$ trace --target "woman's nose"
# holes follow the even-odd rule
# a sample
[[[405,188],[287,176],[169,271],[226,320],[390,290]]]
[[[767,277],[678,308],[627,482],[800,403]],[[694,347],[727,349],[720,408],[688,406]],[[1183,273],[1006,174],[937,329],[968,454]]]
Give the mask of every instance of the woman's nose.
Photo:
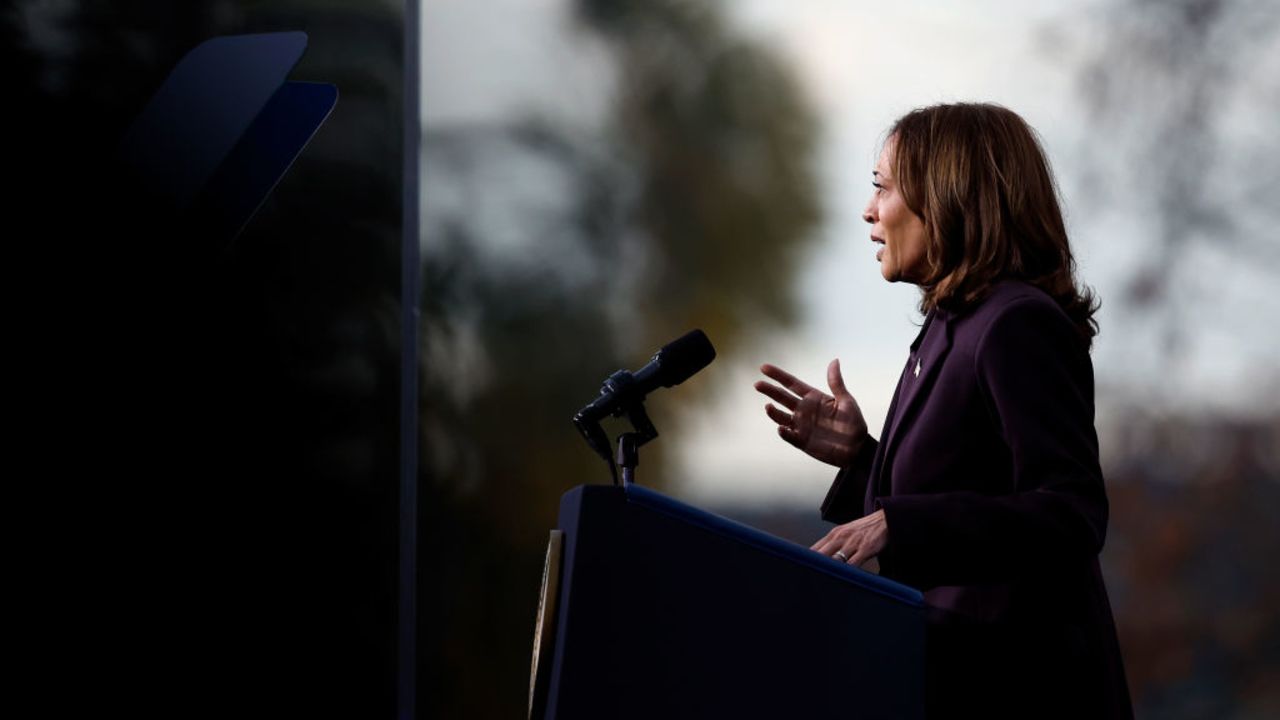
[[[875,218],[873,213],[874,207],[874,202],[869,202],[862,214],[862,219],[869,224],[875,224]]]

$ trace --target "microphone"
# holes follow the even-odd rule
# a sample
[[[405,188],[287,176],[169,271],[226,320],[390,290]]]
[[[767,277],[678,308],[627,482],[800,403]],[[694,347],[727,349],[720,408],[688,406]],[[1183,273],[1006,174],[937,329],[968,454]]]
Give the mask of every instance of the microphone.
[[[609,415],[619,416],[628,414],[648,427],[637,428],[645,437],[639,441],[644,442],[657,435],[643,412],[642,403],[646,395],[660,387],[670,387],[680,384],[710,364],[716,355],[714,347],[701,329],[695,329],[662,347],[643,368],[634,373],[621,369],[605,380],[599,396],[575,415],[573,421],[589,445],[612,466],[613,460],[608,439],[599,422]]]
[[[711,363],[716,355],[714,348],[702,330],[695,329],[659,349],[645,366],[635,373],[620,370],[609,377],[602,387],[600,396],[585,407],[575,416],[575,421],[597,421],[611,414],[621,415],[632,404],[643,400],[646,395],[659,387],[670,387],[680,384]]]

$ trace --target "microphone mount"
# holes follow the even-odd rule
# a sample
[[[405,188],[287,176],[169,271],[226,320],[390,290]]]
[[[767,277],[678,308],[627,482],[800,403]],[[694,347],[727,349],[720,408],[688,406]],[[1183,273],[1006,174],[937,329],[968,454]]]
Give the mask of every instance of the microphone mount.
[[[618,466],[622,467],[622,485],[634,483],[635,468],[639,463],[638,447],[658,437],[658,432],[648,416],[644,406],[644,394],[637,391],[634,373],[626,370],[618,370],[606,379],[601,390],[600,399],[610,398],[611,409],[605,410],[597,401],[575,415],[574,422],[591,448],[607,462],[614,485],[619,485]],[[626,417],[633,431],[621,433],[617,440],[616,459],[601,423],[603,417]]]

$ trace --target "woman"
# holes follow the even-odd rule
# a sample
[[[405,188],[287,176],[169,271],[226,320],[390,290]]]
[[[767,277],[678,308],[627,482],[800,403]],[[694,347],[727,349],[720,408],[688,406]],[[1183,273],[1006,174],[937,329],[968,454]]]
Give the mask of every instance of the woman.
[[[894,123],[873,174],[873,193],[865,212],[885,280],[919,285],[925,321],[913,344],[878,441],[872,437],[834,359],[828,369],[829,395],[768,364],[755,388],[775,401],[765,407],[783,440],[840,470],[822,506],[822,518],[838,524],[812,549],[854,566],[879,566],[880,574],[924,590],[928,625],[926,703],[930,716],[1129,718],[1132,714],[1111,612],[1098,563],[1108,512],[1093,420],[1093,379],[1089,351],[1096,330],[1094,297],[1076,284],[1072,257],[1050,169],[1033,131],[1016,113],[990,104],[954,104],[915,110]]]

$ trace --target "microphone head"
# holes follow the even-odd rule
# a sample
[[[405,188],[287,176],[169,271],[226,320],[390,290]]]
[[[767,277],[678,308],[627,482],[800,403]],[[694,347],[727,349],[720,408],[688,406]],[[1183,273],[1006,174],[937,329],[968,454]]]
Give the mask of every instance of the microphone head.
[[[653,358],[660,366],[660,383],[665,387],[670,387],[681,383],[711,363],[716,356],[715,349],[703,331],[699,329],[695,329],[662,347]]]

